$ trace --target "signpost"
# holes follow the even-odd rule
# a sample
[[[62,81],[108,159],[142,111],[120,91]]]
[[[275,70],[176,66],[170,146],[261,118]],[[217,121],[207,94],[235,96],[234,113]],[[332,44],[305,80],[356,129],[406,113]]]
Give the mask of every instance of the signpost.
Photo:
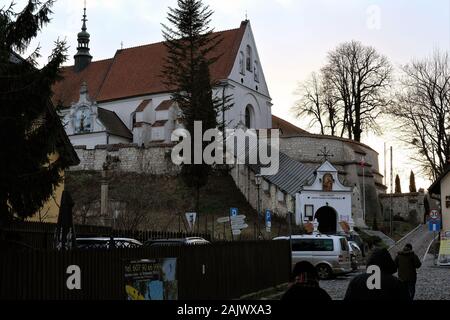
[[[218,219],[217,220],[218,223],[224,225],[224,233],[225,235],[226,224],[229,224],[231,228],[231,233],[232,237],[241,235],[242,234],[242,230],[246,229],[250,226],[248,226],[245,221],[246,217],[245,215],[239,215],[239,212],[237,208],[231,208],[230,211],[230,216],[228,217],[222,217]]]
[[[268,208],[266,211],[266,218],[265,216],[266,224],[266,232],[270,233],[271,232],[272,222],[271,224],[272,220],[272,214],[270,210]]]
[[[192,231],[195,225],[196,219],[197,217],[197,213],[193,212],[189,213],[186,213],[186,219],[189,225],[189,227],[191,230]]]
[[[436,239],[436,232],[440,232],[442,223],[441,216],[438,210],[432,210],[430,213],[430,218],[428,222],[430,232],[433,232],[433,239]]]

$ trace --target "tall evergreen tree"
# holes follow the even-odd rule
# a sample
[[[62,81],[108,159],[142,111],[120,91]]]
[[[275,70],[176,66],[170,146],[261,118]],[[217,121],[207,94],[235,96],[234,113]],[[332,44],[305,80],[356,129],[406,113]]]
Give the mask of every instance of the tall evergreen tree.
[[[395,192],[396,194],[400,194],[402,193],[400,180],[399,175],[396,175],[395,184]]]
[[[413,171],[411,171],[410,178],[410,183],[409,188],[411,193],[416,193],[417,191],[415,179],[415,175]]]
[[[52,86],[58,77],[59,68],[66,58],[65,53],[66,47],[64,42],[57,41],[47,64],[41,68],[37,68],[36,59],[40,56],[37,48],[26,60],[20,57],[28,49],[30,42],[50,20],[51,8],[54,1],[41,2],[37,0],[30,0],[21,12],[15,13],[13,4],[6,8],[0,9],[0,137],[2,152],[0,159],[0,225],[15,218],[25,218],[31,216],[40,209],[53,193],[54,189],[60,182],[60,172],[69,165],[63,156],[55,160],[51,159],[52,154],[56,151],[60,140],[61,124],[51,104]]]
[[[199,120],[202,124],[203,133],[209,129],[219,127],[218,116],[221,101],[213,97],[212,88],[216,85],[210,77],[209,67],[220,58],[213,53],[222,39],[217,35],[213,35],[213,29],[209,26],[213,12],[199,0],[177,0],[178,8],[169,8],[168,19],[170,26],[163,24],[163,35],[166,41],[167,55],[163,72],[163,82],[173,91],[172,98],[181,110],[184,127],[190,132],[192,139],[192,149],[193,151],[194,123]],[[195,211],[199,212],[199,191],[207,182],[212,167],[205,164],[194,164],[194,152],[192,152],[191,164],[185,164],[182,168],[182,175],[186,184],[195,190]]]

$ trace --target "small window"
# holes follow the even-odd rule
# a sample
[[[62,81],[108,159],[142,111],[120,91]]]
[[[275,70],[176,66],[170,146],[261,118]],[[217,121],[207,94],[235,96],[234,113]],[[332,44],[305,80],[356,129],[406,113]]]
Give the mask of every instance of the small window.
[[[136,113],[133,113],[132,116],[132,124],[131,128],[133,129],[135,126],[137,121],[136,118]]]
[[[245,57],[243,52],[241,50],[239,58],[239,69],[241,74],[244,75],[245,75]]]
[[[252,61],[252,48],[249,46],[247,46],[246,53],[246,70],[250,72],[254,71],[253,70]]]
[[[310,220],[312,220],[314,215],[314,205],[305,205],[305,217],[309,219]]]
[[[260,79],[259,78],[259,65],[257,61],[255,61],[254,66],[254,78],[255,82],[259,83]]]

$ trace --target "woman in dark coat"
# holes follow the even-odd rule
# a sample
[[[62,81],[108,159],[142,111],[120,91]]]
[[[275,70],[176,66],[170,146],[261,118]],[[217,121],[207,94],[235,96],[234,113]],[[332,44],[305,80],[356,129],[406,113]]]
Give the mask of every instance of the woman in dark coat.
[[[421,267],[421,262],[417,255],[414,253],[413,248],[411,244],[406,244],[403,251],[399,252],[395,260],[395,262],[398,268],[398,273],[399,279],[407,286],[412,300],[415,296],[415,291],[417,279],[417,269]]]
[[[378,266],[381,272],[380,279],[381,286],[379,289],[369,288],[368,281],[372,274],[365,273],[354,278],[349,285],[344,299],[345,301],[378,300],[402,300],[406,301],[410,300],[410,296],[406,288],[399,279],[392,275],[397,272],[397,267],[395,263],[387,249],[379,249],[374,251],[368,260],[367,267],[374,266]]]

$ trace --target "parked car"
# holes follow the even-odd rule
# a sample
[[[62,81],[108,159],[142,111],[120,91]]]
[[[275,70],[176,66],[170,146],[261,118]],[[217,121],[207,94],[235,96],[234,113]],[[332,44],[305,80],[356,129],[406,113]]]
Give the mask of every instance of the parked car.
[[[77,238],[76,240],[77,248],[82,250],[97,249],[109,249],[111,246],[111,238],[107,237],[99,237],[95,238]],[[114,248],[138,248],[143,246],[143,244],[137,240],[133,239],[125,238],[113,238],[114,242]]]
[[[362,262],[363,256],[362,258],[362,253],[361,249],[356,242],[352,241],[349,241],[349,246],[351,258],[351,264],[353,271],[356,271],[358,268],[360,264],[362,264],[363,260]]]
[[[146,247],[167,246],[172,246],[193,245],[206,245],[210,244],[210,242],[203,238],[197,237],[188,237],[190,238],[170,239],[149,240],[144,243],[145,248]]]
[[[292,236],[292,262],[293,266],[299,262],[306,261],[312,263],[317,269],[320,279],[325,280],[337,275],[346,274],[352,272],[350,256],[350,251],[348,242],[346,238],[342,236],[335,236],[316,234],[318,235],[298,235]],[[289,241],[289,237],[278,237],[273,240],[285,240]]]
[[[360,249],[363,258],[364,256],[365,258],[367,251],[368,253],[369,249],[367,243],[365,243],[361,237],[356,231],[353,231],[349,233],[342,233],[337,235],[341,236],[345,236],[349,242],[351,241],[356,243]]]

